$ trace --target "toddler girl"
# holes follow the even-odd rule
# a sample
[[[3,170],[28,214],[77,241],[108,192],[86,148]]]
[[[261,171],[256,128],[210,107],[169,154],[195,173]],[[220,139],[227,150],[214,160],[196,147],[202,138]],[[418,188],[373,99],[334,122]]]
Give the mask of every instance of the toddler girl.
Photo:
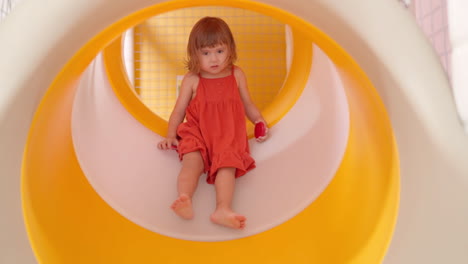
[[[234,65],[237,57],[235,41],[229,27],[222,19],[214,17],[204,17],[194,25],[190,34],[187,50],[188,54],[187,67],[189,72],[184,76],[181,86],[179,96],[169,120],[168,133],[166,138],[158,144],[158,148],[166,150],[176,147],[182,162],[182,168],[179,174],[177,183],[178,197],[171,206],[175,213],[185,219],[192,219],[194,215],[192,207],[192,197],[196,189],[200,175],[206,171],[208,184],[214,184],[216,192],[216,208],[210,218],[213,223],[236,229],[244,229],[246,221],[246,217],[233,211],[231,206],[235,184],[235,178],[242,176],[255,167],[255,162],[250,155],[245,120],[245,115],[253,123],[263,122],[266,126],[265,121],[257,107],[253,104],[248,91],[246,77],[243,71],[239,67]],[[260,142],[264,141],[269,134],[266,128],[266,135],[256,139]]]

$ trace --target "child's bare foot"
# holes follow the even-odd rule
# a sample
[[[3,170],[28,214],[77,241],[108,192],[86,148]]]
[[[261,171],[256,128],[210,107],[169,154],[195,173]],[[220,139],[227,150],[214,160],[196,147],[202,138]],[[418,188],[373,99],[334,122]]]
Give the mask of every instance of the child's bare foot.
[[[182,194],[172,203],[171,208],[177,215],[179,215],[181,218],[189,220],[193,218],[193,213],[192,204],[191,200],[188,195]]]
[[[242,215],[236,213],[229,209],[217,209],[211,216],[210,218],[213,223],[224,226],[229,228],[238,229],[243,229],[245,226],[246,221],[246,217]]]

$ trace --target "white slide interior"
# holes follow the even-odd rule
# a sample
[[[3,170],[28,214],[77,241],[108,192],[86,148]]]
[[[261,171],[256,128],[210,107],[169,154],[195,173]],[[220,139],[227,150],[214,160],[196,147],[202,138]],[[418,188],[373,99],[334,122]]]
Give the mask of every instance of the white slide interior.
[[[139,123],[121,106],[106,77],[101,55],[96,58],[82,77],[77,92],[72,115],[72,135],[77,157],[81,168],[91,184],[104,200],[124,216],[147,229],[169,236],[183,239],[209,241],[233,239],[252,235],[269,229],[291,218],[309,205],[324,189],[334,176],[343,156],[346,147],[349,128],[349,113],[345,94],[339,78],[333,65],[322,51],[315,46],[313,62],[309,79],[299,100],[283,119],[271,129],[272,136],[267,142],[260,144],[250,139],[252,155],[256,160],[257,168],[237,180],[235,199],[236,210],[249,216],[249,226],[241,232],[234,231],[211,224],[208,220],[215,207],[215,195],[213,186],[205,183],[206,179],[202,176],[194,200],[195,219],[189,222],[182,220],[169,210],[169,206],[177,196],[176,181],[180,166],[177,153],[173,151],[160,151],[155,146],[162,138]]]

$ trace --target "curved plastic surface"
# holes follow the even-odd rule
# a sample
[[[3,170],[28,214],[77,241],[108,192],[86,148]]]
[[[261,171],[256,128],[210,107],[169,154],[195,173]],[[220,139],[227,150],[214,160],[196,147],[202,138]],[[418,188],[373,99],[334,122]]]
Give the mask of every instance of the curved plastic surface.
[[[54,164],[45,163],[41,175],[30,166],[23,168],[37,176],[23,179],[23,202],[32,241],[39,258],[47,263],[107,263],[135,263],[160,259],[164,263],[180,263],[178,245],[173,239],[156,236],[148,236],[147,231],[131,224],[102,202],[81,174],[75,156],[62,155],[73,151],[71,142],[65,137],[70,134],[69,127],[62,125],[69,121],[75,82],[86,66],[115,34],[108,31],[95,38],[99,32],[118,19],[149,4],[143,0],[112,3],[108,1],[48,1],[26,1],[1,24],[0,35],[4,41],[0,41],[0,81],[3,87],[0,98],[1,187],[3,216],[0,220],[1,233],[0,256],[5,263],[33,263],[25,238],[19,208],[19,175],[22,149],[32,115],[50,82],[61,72],[66,74],[58,77],[42,102],[31,130],[30,143],[39,144],[26,152],[25,161],[36,154],[30,151],[39,147],[47,151],[39,161],[46,162],[51,157],[61,158]],[[468,261],[466,253],[468,212],[466,197],[468,168],[466,164],[468,141],[459,124],[446,80],[431,50],[409,16],[393,1],[362,0],[358,6],[353,1],[329,0],[303,1],[298,0],[282,1],[271,0],[264,2],[294,14],[324,30],[353,56],[369,77],[382,96],[393,123],[399,145],[402,168],[402,203],[396,234],[384,263],[463,263]],[[374,209],[365,197],[355,196],[364,202],[360,208],[350,208],[346,202],[349,195],[354,195],[353,190],[336,188],[336,182],[357,180],[369,187],[383,179],[356,174],[362,178],[351,180],[345,176],[353,172],[369,169],[360,163],[369,156],[376,144],[388,144],[381,138],[382,130],[374,127],[384,121],[380,111],[370,115],[368,110],[382,109],[378,99],[359,69],[338,59],[339,53],[331,52],[335,45],[321,41],[320,46],[339,67],[341,77],[345,80],[351,111],[350,144],[340,169],[333,182],[314,204],[289,222],[257,236],[265,239],[267,247],[254,249],[252,240],[248,238],[225,243],[237,251],[233,260],[300,263],[320,262],[329,257],[325,263],[343,263],[344,257],[355,256],[349,263],[381,263],[374,260],[386,250],[371,241],[391,229],[392,223],[380,222],[387,227],[373,229],[365,251],[375,253],[372,259],[366,259],[351,248],[342,248],[336,255],[336,238],[347,240],[345,233],[353,237],[362,230],[329,229],[329,224],[340,220],[342,215],[321,222],[316,216],[331,214],[330,209],[348,213],[356,209]],[[206,252],[204,243],[191,243],[184,253],[204,262],[217,262],[218,254],[199,256]],[[48,132],[57,138],[48,144],[41,143],[42,135],[32,135],[39,130]],[[270,234],[284,235],[282,243],[268,244]],[[209,252],[219,252],[220,244],[210,244]],[[150,249],[152,256],[129,254]],[[395,184],[382,181],[379,186],[396,189]],[[303,231],[305,224],[313,228],[313,237]],[[151,243],[155,237],[165,246],[160,248]],[[95,247],[89,251],[79,251],[89,243]],[[104,254],[110,248],[120,254],[111,256]],[[105,242],[95,239],[97,234],[110,239]],[[308,249],[295,250],[296,246],[303,246],[307,240]],[[412,73],[415,68],[425,78],[419,78]],[[28,60],[18,61],[17,54],[23,54]],[[325,241],[310,241],[316,234]],[[60,98],[57,105],[47,105],[54,99]],[[38,39],[37,32],[51,34]],[[372,157],[370,164],[383,164]],[[135,236],[142,240],[133,243]],[[374,189],[378,197],[381,189]]]
[[[398,188],[397,161],[390,128],[386,122],[382,104],[368,98],[374,96],[364,80],[345,79],[350,72],[341,73],[346,88],[351,90],[356,101],[350,100],[350,111],[351,129],[346,154],[332,183],[314,203],[288,222],[262,233],[242,239],[214,243],[183,241],[162,236],[144,229],[122,217],[102,200],[87,182],[76,159],[72,145],[70,126],[63,125],[70,122],[74,89],[67,89],[59,96],[47,96],[42,107],[51,109],[45,115],[37,115],[26,154],[24,172],[25,187],[26,215],[33,244],[40,260],[53,264],[60,259],[66,262],[87,263],[99,263],[98,258],[114,263],[122,263],[123,258],[131,258],[135,263],[147,262],[178,263],[187,261],[202,262],[209,256],[214,259],[225,258],[224,263],[252,262],[265,261],[272,263],[301,262],[305,257],[314,261],[334,263],[370,261],[375,262],[380,259],[387,243],[393,222]],[[308,148],[314,147],[310,139],[301,143]],[[370,114],[359,110],[364,106],[373,110]],[[333,247],[340,246],[341,254],[335,254]],[[47,184],[51,182],[61,182],[54,187]],[[335,232],[347,236],[328,236]],[[58,161],[45,163],[42,159]],[[86,221],[78,215],[87,215]],[[103,115],[97,113],[97,118],[102,119]],[[55,148],[45,148],[53,143]],[[79,249],[80,255],[72,254]],[[176,254],[181,251],[193,253]],[[358,84],[364,87],[360,92]],[[48,192],[41,192],[47,186]],[[366,127],[372,125],[373,131]],[[273,251],[281,254],[269,254]],[[204,254],[194,252],[210,252]]]
[[[316,201],[290,220],[264,232],[241,239],[213,243],[186,241],[166,237],[144,229],[121,216],[103,201],[87,182],[75,155],[67,123],[71,122],[71,106],[76,85],[71,85],[69,71],[67,66],[50,88],[34,120],[24,159],[24,188],[25,214],[32,243],[40,260],[51,263],[59,259],[81,263],[97,262],[96,258],[104,258],[108,262],[117,263],[129,257],[135,262],[205,262],[208,257],[216,260],[223,258],[223,263],[235,263],[242,262],[299,263],[305,259],[322,263],[365,262],[377,262],[382,259],[392,233],[398,200],[398,160],[390,126],[382,104],[372,86],[354,62],[337,46],[333,46],[332,55],[335,63],[341,66],[338,75],[348,98],[350,127],[346,151],[334,180]],[[290,136],[294,132],[288,130],[283,137],[279,126],[277,139],[271,138],[271,147],[278,145],[273,151],[264,150],[271,156],[262,161],[279,164],[289,162],[298,168],[298,173],[308,174],[306,164],[326,153],[312,152],[299,165],[283,158],[289,147],[296,147],[301,152],[312,149],[317,139],[310,128],[304,127],[303,136]],[[264,196],[281,194],[293,200],[295,189],[307,188],[299,183],[292,189],[276,188],[273,193],[257,191],[258,200]],[[319,44],[335,45],[324,34],[309,25]],[[62,182],[54,188],[48,187],[47,193],[41,192],[43,183]],[[70,62],[70,67],[86,64],[77,57]],[[64,159],[68,162],[43,163],[42,159],[47,157],[52,160]],[[274,165],[259,170],[282,170],[285,165]],[[348,126],[334,125],[334,119],[329,118],[329,126],[340,130]],[[288,24],[307,26],[292,16]],[[261,203],[256,205],[257,209],[275,211],[276,207],[264,207]],[[325,66],[317,69],[324,76],[330,76]],[[93,216],[86,224],[77,215]],[[306,204],[298,200],[294,214]],[[94,170],[86,170],[90,161],[82,162],[86,173]],[[314,95],[309,99],[305,91],[306,103],[311,103]],[[79,249],[79,257],[70,253]],[[337,245],[340,249],[341,254],[334,253]],[[252,4],[250,8],[266,8]],[[294,114],[293,117],[303,119],[302,115]],[[288,177],[283,177],[277,180],[289,181]],[[96,183],[97,178],[93,178],[95,186],[104,187]],[[54,142],[55,148],[45,148]],[[284,176],[295,177],[286,171]],[[333,102],[335,112],[338,101]],[[305,142],[294,142],[302,138]],[[256,185],[245,185],[246,189]],[[85,107],[83,111],[94,110]],[[97,118],[102,119],[102,115],[98,113]],[[255,181],[256,177],[246,178]],[[72,229],[79,224],[81,228]],[[329,102],[320,102],[324,106]],[[110,136],[101,140],[110,140]],[[334,148],[325,148],[328,152]],[[325,172],[324,177],[330,174]]]
[[[194,200],[196,218],[189,222],[179,219],[168,207],[177,195],[175,185],[181,162],[175,152],[157,150],[154,145],[163,138],[141,125],[119,102],[106,77],[102,57],[98,56],[83,76],[78,87],[72,115],[72,131],[74,147],[80,166],[89,182],[103,199],[125,217],[148,229],[167,236],[191,240],[211,241],[232,239],[249,236],[266,230],[286,221],[311,204],[331,181],[337,170],[346,148],[349,126],[349,115],[346,97],[337,73],[323,52],[316,48],[310,77],[300,98],[289,112],[271,130],[273,137],[262,145],[250,140],[253,156],[257,162],[257,168],[236,181],[235,209],[249,217],[246,229],[241,232],[231,230],[213,225],[208,219],[215,205],[214,187],[205,183],[206,179],[202,176]]]

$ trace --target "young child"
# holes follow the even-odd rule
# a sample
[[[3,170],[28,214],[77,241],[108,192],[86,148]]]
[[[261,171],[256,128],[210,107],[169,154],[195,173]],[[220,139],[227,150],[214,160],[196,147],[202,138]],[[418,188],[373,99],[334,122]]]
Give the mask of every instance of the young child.
[[[253,123],[261,122],[266,123],[260,112],[251,99],[248,91],[246,77],[241,69],[233,64],[237,58],[236,47],[230,27],[221,19],[214,17],[204,17],[194,25],[190,34],[187,50],[188,54],[187,67],[189,71],[184,77],[181,86],[179,96],[169,120],[168,133],[166,138],[157,145],[162,150],[172,149],[176,145],[182,165],[177,184],[178,197],[171,206],[175,213],[185,219],[192,219],[194,215],[192,207],[192,197],[196,189],[200,175],[207,172],[207,183],[214,184],[216,192],[216,208],[210,218],[213,223],[235,229],[244,229],[246,221],[246,217],[233,211],[231,206],[235,184],[235,178],[242,176],[255,167],[255,162],[250,155],[245,120],[245,115]],[[268,128],[266,135],[257,139],[258,143],[264,141],[268,135]],[[185,117],[187,122],[182,123]]]

